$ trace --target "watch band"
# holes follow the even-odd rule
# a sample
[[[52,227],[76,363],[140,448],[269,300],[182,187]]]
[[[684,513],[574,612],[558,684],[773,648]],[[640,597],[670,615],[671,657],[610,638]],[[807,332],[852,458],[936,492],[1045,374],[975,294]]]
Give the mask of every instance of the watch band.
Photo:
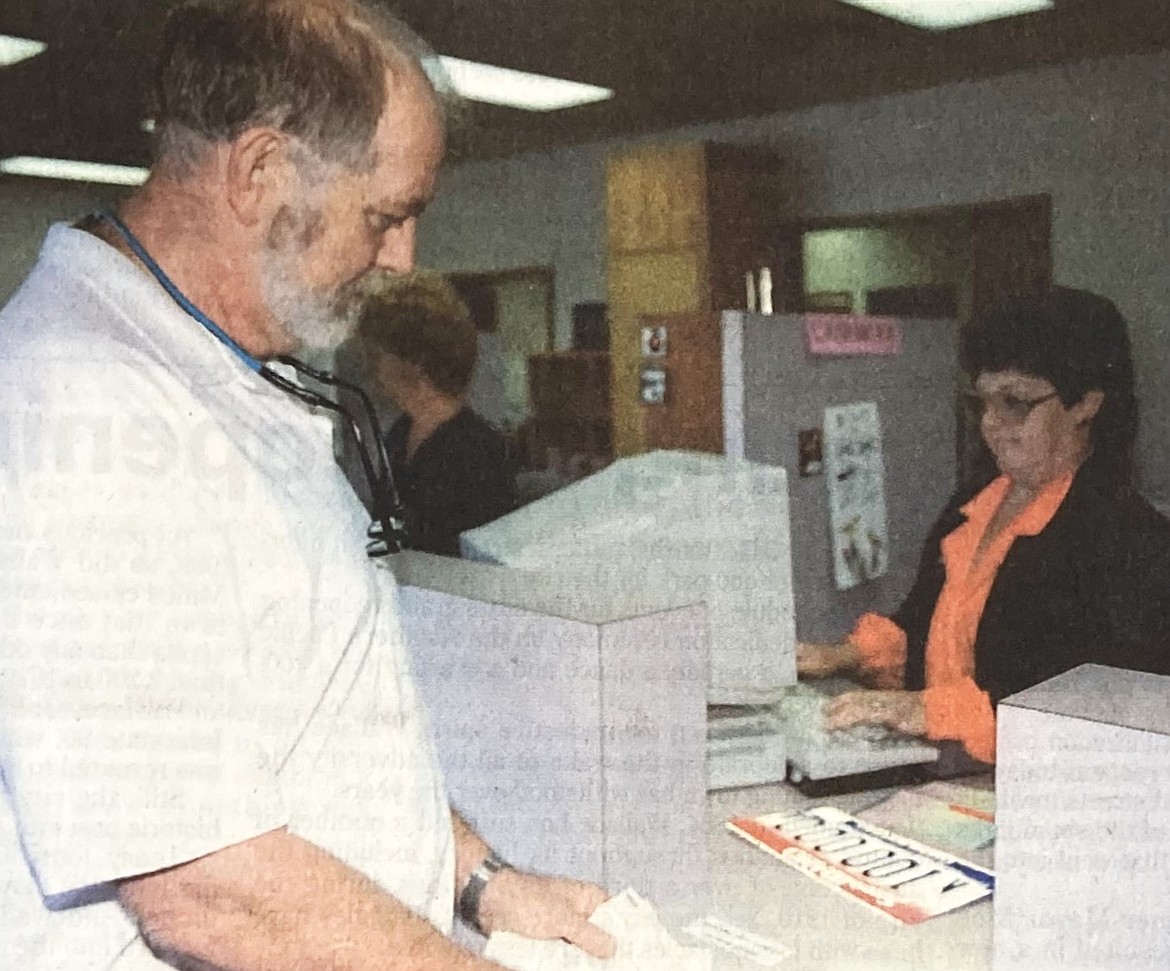
[[[483,934],[484,930],[479,921],[479,912],[483,892],[490,881],[500,870],[512,868],[492,851],[484,859],[471,874],[459,897],[458,906],[459,917]]]

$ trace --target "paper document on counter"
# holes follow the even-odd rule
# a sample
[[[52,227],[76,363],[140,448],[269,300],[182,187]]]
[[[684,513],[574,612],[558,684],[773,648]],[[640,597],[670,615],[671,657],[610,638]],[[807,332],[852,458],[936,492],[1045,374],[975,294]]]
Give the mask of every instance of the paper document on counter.
[[[995,793],[943,783],[936,783],[913,790],[901,790],[874,806],[860,812],[859,816],[865,821],[906,835],[939,849],[959,853],[975,852],[991,845],[995,838]]]
[[[592,957],[575,946],[562,941],[541,941],[506,932],[491,934],[483,956],[516,971],[712,971],[711,951],[679,945],[661,924],[651,904],[629,888],[599,906],[590,920],[615,937],[618,949],[613,959],[605,960]]]
[[[755,818],[737,817],[727,823],[727,829],[820,883],[902,924],[915,924],[990,896],[995,888],[993,872],[830,807],[820,807],[796,813],[776,813]]]
[[[793,949],[776,939],[755,933],[712,915],[696,919],[684,928],[684,932],[702,942],[730,954],[739,959],[767,967],[778,966],[794,954]]]

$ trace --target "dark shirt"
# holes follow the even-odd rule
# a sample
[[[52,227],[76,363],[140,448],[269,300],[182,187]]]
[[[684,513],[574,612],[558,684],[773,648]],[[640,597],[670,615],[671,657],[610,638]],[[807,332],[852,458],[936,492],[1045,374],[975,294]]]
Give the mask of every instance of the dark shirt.
[[[413,421],[405,414],[390,427],[385,442],[395,481],[404,506],[409,548],[451,556],[460,556],[459,534],[505,515],[516,507],[515,469],[505,437],[467,406],[424,439],[408,462],[405,452]]]
[[[1003,698],[1086,662],[1170,675],[1170,523],[1131,488],[1103,489],[1085,467],[1078,473],[1061,507],[1039,535],[1017,537],[998,571],[979,622],[976,639],[975,680],[996,705]],[[977,489],[955,495],[928,537],[915,586],[892,619],[907,633],[906,687],[915,690],[924,687],[925,647],[933,611],[945,578],[941,552],[941,540],[964,521],[960,509]]]

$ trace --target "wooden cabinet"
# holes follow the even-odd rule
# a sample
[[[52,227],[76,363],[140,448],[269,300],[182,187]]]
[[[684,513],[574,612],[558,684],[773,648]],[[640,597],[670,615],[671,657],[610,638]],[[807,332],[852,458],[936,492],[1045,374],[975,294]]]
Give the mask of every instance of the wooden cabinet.
[[[788,212],[790,179],[779,157],[767,149],[699,143],[641,146],[611,157],[607,162],[607,270],[611,342],[614,444],[618,454],[633,454],[656,444],[651,433],[663,425],[663,418],[639,400],[642,318],[647,315],[699,315],[673,340],[668,368],[668,387],[694,384],[684,372],[693,363],[706,367],[697,347],[679,346],[683,339],[718,346],[718,311],[746,306],[745,271],[769,265],[778,279],[784,277],[794,261],[799,268],[799,252],[778,253],[779,230]],[[714,328],[714,334],[704,334],[702,327]]]
[[[645,408],[643,428],[645,449],[681,449],[720,453],[724,450],[722,419],[722,353],[719,315],[714,313],[643,316],[643,325],[665,327],[668,337],[667,353],[659,362],[668,374],[666,398],[662,404]]]
[[[563,351],[530,355],[528,363],[529,391],[532,417],[527,424],[525,450],[533,464],[542,468],[550,465],[550,451],[556,449],[562,459],[583,455],[598,461],[608,461],[613,456],[613,445],[610,384],[611,374],[610,356],[604,352]]]

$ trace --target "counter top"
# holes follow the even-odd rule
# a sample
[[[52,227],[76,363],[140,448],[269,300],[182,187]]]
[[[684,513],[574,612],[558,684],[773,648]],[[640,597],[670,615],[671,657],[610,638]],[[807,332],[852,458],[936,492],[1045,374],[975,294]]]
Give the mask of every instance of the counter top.
[[[812,800],[786,784],[710,793],[708,797],[708,838],[711,879],[710,912],[748,930],[780,940],[796,953],[778,967],[784,971],[894,971],[901,968],[922,971],[986,971],[992,967],[992,904],[988,899],[915,926],[903,926],[831,891],[725,830],[724,824],[731,817],[831,805],[855,815],[885,798],[894,790],[881,790]],[[756,966],[716,951],[716,971],[739,971]],[[991,850],[966,855],[972,862],[991,866]],[[683,943],[695,943],[682,934]]]

